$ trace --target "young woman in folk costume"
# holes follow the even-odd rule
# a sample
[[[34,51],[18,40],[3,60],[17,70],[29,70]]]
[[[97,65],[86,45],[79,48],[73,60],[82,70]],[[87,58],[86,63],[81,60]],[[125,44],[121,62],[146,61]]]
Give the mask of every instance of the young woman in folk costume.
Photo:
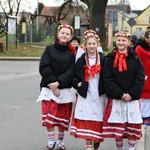
[[[88,35],[90,36],[85,36],[85,41],[84,45],[85,49],[85,53],[77,60],[75,67],[75,76],[73,80],[73,86],[78,92],[77,101],[74,112],[71,127],[71,132],[70,134],[77,138],[81,138],[86,140],[86,149],[88,150],[92,150],[92,145],[94,145],[94,149],[98,149],[98,148],[100,144],[103,140],[102,133],[103,115],[104,105],[106,99],[105,95],[105,91],[103,85],[102,75],[101,71],[103,66],[104,54],[100,52],[97,51],[97,49],[99,41],[99,37],[96,35]]]
[[[85,51],[84,43],[78,48],[76,55],[76,62],[78,58],[81,57],[81,56]],[[84,36],[91,36],[92,34],[92,36],[96,35],[96,32],[93,30],[87,30],[84,32]],[[103,51],[100,45],[100,41],[97,48],[98,52],[103,52]],[[84,42],[84,38],[83,41]]]
[[[116,44],[117,48],[115,49],[107,55],[104,63],[103,70],[104,75],[103,76],[104,82],[104,86],[106,91],[106,95],[108,98],[108,102],[105,110],[103,126],[103,138],[115,138],[116,144],[118,150],[123,150],[123,138],[128,138],[128,150],[135,150],[136,139],[138,141],[141,137],[141,126],[142,120],[141,116],[140,111],[139,101],[144,83],[144,69],[142,64],[140,60],[136,55],[134,51],[129,48],[130,40],[130,34],[124,33],[116,33],[117,40],[116,38]]]
[[[136,52],[137,54],[140,58],[144,66],[145,74],[145,80],[144,87],[142,91],[140,103],[142,104],[140,106],[141,110],[141,114],[143,119],[143,123],[150,126],[150,30],[148,30],[145,32],[144,39],[139,43],[138,44],[136,48]]]
[[[63,141],[64,137],[64,130],[68,130],[72,109],[72,103],[75,99],[75,94],[74,96],[71,92],[72,82],[74,75],[75,55],[75,51],[76,51],[74,47],[70,45],[70,41],[72,37],[74,31],[72,27],[69,25],[63,24],[65,25],[60,25],[58,28],[58,37],[55,42],[54,44],[47,46],[41,58],[39,67],[39,71],[42,77],[41,84],[40,83],[41,91],[40,95],[37,101],[41,101],[42,107],[42,125],[46,127],[47,131],[48,140],[48,144],[46,148],[46,150],[53,150],[55,146],[57,143],[57,146],[57,150],[65,150],[66,148]],[[58,129],[58,138],[56,143],[55,142],[55,134],[54,129],[57,125]]]

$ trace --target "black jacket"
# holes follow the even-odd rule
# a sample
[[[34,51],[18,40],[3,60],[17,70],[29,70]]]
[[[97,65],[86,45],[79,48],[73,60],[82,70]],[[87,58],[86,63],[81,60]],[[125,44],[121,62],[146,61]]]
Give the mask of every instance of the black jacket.
[[[150,51],[150,47],[146,41],[145,39],[141,38],[139,38],[137,42],[135,47],[136,47],[139,45],[144,49],[148,51]],[[135,49],[136,49],[137,48],[135,48]]]
[[[47,87],[48,84],[54,82],[58,81],[59,83],[59,88],[61,89],[65,88],[69,88],[72,86],[72,82],[74,74],[75,56],[75,54],[70,51],[69,46],[70,45],[62,45],[60,44],[56,41],[54,44],[47,46],[42,56],[41,57],[39,68],[39,71],[42,77],[42,79],[40,85],[41,89],[43,87]]]
[[[120,72],[118,71],[118,67],[113,67],[115,57],[115,53],[113,52],[110,53],[106,56],[105,61],[103,68],[104,78],[104,85],[106,92],[106,96],[109,98],[117,99],[121,99],[124,93],[128,93],[132,98],[132,100],[136,100],[140,98],[141,93],[144,83],[144,70],[143,65],[140,60],[138,56],[136,56],[135,52],[132,50],[128,50],[128,55],[126,59],[127,67],[128,68],[127,71]]]
[[[85,52],[77,61],[75,65],[75,75],[73,81],[73,86],[76,90],[77,89],[78,93],[83,97],[86,98],[87,94],[88,86],[88,82],[85,82],[84,69],[84,65],[86,65],[85,56]],[[103,76],[102,72],[102,68],[103,68],[102,66],[100,73],[99,88],[99,95],[104,94],[105,92],[102,77],[103,79],[102,74]],[[100,58],[100,62],[103,67],[103,63],[105,55],[103,53],[99,52]],[[78,86],[77,86],[79,82],[83,82],[82,83],[81,87],[78,88]]]

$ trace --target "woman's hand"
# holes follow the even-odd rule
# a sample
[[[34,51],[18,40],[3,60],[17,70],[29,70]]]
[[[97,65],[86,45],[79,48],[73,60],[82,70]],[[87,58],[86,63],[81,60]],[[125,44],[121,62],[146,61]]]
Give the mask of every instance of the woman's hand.
[[[59,97],[60,95],[60,90],[58,88],[54,90],[53,93],[56,97]]]
[[[127,102],[131,100],[132,98],[128,93],[124,93],[121,99],[122,99]]]
[[[59,84],[58,82],[54,82],[52,83],[51,83],[47,85],[50,89],[54,91],[55,90],[58,88]]]

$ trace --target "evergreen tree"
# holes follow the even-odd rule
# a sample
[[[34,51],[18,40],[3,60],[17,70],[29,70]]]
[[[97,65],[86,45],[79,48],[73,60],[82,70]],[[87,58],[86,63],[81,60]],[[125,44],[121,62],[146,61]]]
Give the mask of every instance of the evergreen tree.
[[[4,22],[3,23],[2,18],[0,14],[0,37],[3,37],[6,33],[6,26]]]

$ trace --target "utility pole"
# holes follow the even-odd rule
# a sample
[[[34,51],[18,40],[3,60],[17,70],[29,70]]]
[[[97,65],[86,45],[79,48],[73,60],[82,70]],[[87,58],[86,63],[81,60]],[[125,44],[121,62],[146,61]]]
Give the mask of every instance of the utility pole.
[[[39,27],[39,15],[38,17],[39,13],[39,0],[37,0],[37,15],[36,20],[37,18],[36,23],[36,27],[38,33]]]
[[[122,8],[122,32],[124,29],[124,10],[125,4],[125,0],[121,0]]]

